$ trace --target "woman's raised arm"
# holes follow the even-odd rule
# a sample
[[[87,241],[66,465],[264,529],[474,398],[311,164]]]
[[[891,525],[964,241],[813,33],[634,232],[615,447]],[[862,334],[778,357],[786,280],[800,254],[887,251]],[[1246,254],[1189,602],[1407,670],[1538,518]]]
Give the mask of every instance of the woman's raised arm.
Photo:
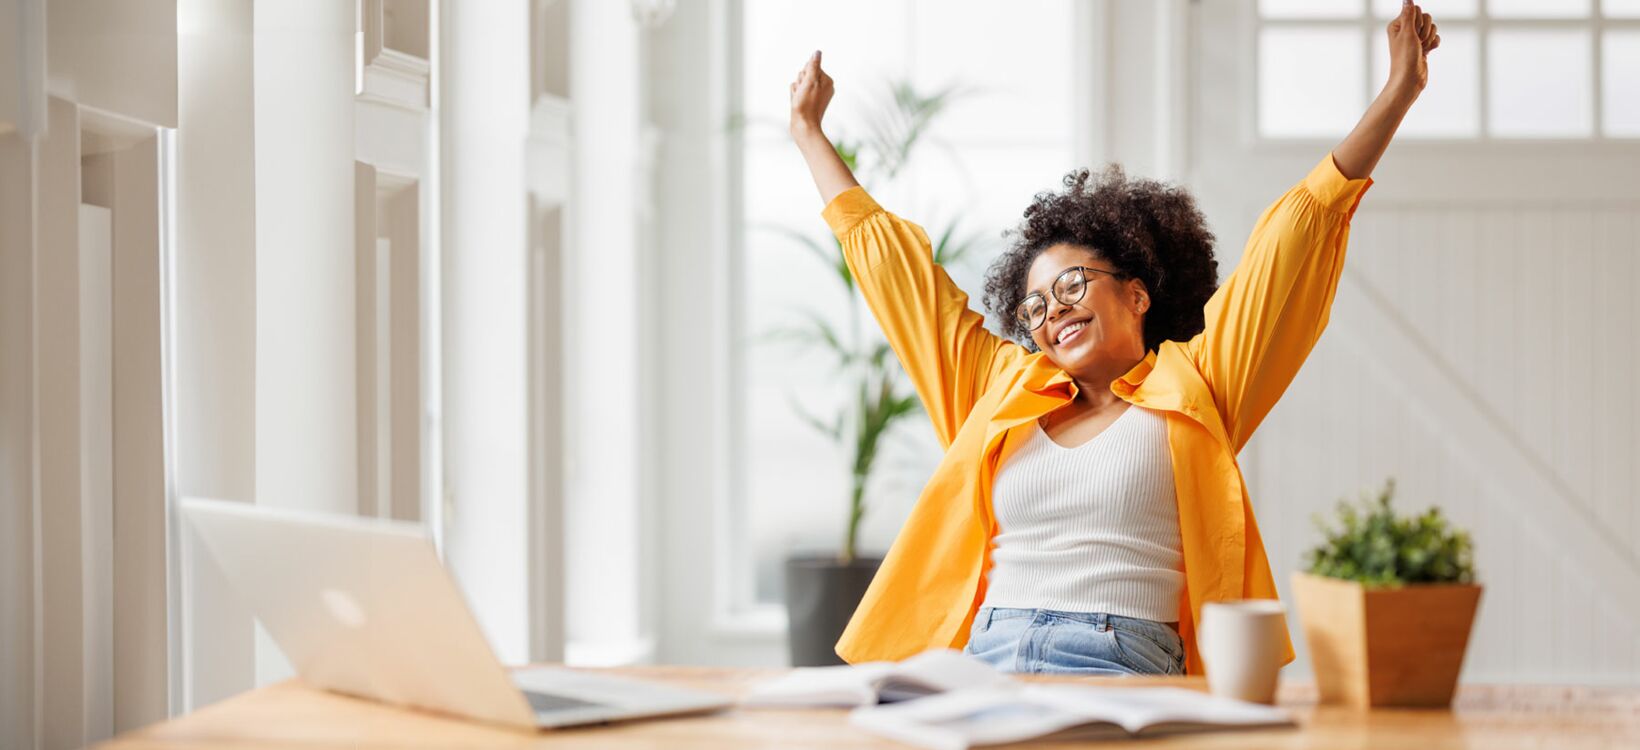
[[[1324,330],[1342,271],[1351,218],[1370,181],[1369,177],[1427,79],[1426,55],[1440,43],[1432,18],[1409,2],[1387,28],[1391,67],[1388,83],[1351,133],[1300,182],[1268,208],[1253,230],[1237,268],[1205,305],[1205,329],[1185,345],[1211,390],[1229,442],[1238,451],[1282,395]]]
[[[791,86],[791,104],[790,133],[806,162],[824,203],[829,205],[835,197],[858,183],[821,128],[822,118],[834,92],[833,81],[821,68],[821,52],[817,50],[810,57]]]
[[[1427,83],[1427,54],[1441,43],[1437,28],[1430,15],[1408,0],[1404,0],[1402,13],[1388,25],[1390,72],[1386,85],[1353,130],[1333,151],[1333,157],[1340,172],[1349,179],[1368,178],[1388,146],[1402,120]]]
[[[791,133],[807,162],[825,205],[822,215],[835,236],[857,287],[914,385],[941,442],[949,446],[971,410],[997,374],[1023,354],[1022,348],[985,330],[983,318],[968,307],[968,298],[936,262],[925,230],[883,209],[862,189],[820,128],[820,122],[833,91],[831,80],[820,68],[820,53],[814,53],[791,88],[792,104]]]

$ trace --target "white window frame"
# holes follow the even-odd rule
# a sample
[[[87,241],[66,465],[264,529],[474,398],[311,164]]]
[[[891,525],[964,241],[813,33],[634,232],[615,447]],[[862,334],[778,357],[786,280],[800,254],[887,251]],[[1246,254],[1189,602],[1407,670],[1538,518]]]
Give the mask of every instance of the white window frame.
[[[786,611],[777,604],[756,601],[754,580],[745,567],[751,560],[742,512],[747,503],[746,474],[737,468],[745,453],[748,415],[744,400],[731,395],[744,392],[747,375],[747,330],[743,297],[746,284],[744,260],[747,243],[744,212],[746,141],[743,127],[734,127],[726,134],[721,187],[723,197],[726,244],[718,269],[728,281],[726,292],[714,308],[725,345],[721,353],[724,391],[720,400],[727,412],[714,472],[723,491],[714,494],[712,505],[713,533],[725,542],[713,546],[710,631],[720,636],[783,638],[787,623]],[[726,25],[725,65],[716,84],[722,87],[728,123],[741,121],[744,116],[744,0],[725,0],[723,20]]]
[[[1610,18],[1605,15],[1603,0],[1592,0],[1589,15],[1576,18],[1491,17],[1488,0],[1478,0],[1475,16],[1435,22],[1455,28],[1460,26],[1474,31],[1478,48],[1477,133],[1472,136],[1419,136],[1409,142],[1450,146],[1456,144],[1519,144],[1523,143],[1572,144],[1628,143],[1640,140],[1640,136],[1606,134],[1604,118],[1603,40],[1606,32],[1613,30],[1640,30],[1640,18]],[[1587,29],[1591,36],[1589,65],[1592,107],[1590,135],[1583,136],[1550,136],[1528,137],[1492,135],[1489,107],[1489,33],[1493,28],[1530,30],[1545,29]],[[1341,29],[1354,28],[1365,34],[1363,77],[1359,84],[1368,103],[1374,98],[1374,44],[1383,44],[1382,35],[1389,19],[1375,16],[1372,0],[1362,0],[1362,15],[1352,18],[1263,17],[1257,0],[1245,0],[1250,9],[1244,16],[1248,21],[1242,32],[1251,64],[1244,80],[1244,94],[1252,104],[1244,118],[1250,142],[1255,146],[1333,142],[1345,134],[1309,137],[1266,136],[1260,129],[1257,117],[1262,100],[1257,75],[1262,52],[1259,42],[1260,32],[1266,28],[1324,27]]]

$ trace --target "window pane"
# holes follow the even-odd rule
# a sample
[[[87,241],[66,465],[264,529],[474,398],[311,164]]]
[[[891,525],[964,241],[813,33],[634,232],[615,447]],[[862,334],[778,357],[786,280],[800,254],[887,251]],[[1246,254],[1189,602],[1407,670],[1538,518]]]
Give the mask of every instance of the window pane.
[[[1266,18],[1360,18],[1364,8],[1362,0],[1259,0],[1259,13]]]
[[[1609,18],[1640,18],[1640,0],[1604,0],[1601,7],[1603,14]]]
[[[1478,0],[1423,0],[1419,5],[1435,19],[1438,24],[1447,19],[1472,18],[1476,12]],[[1402,0],[1373,0],[1372,4],[1375,16],[1386,20],[1399,14],[1403,4]]]
[[[1574,29],[1494,29],[1490,34],[1488,95],[1490,127],[1492,134],[1507,137],[1586,137],[1592,132],[1591,36],[1589,31]]]
[[[1640,70],[1640,30],[1610,30],[1605,33],[1603,41],[1603,82],[1604,132],[1607,136],[1630,137],[1640,136],[1640,76],[1635,73]]]
[[[839,0],[823,3],[798,3],[746,0],[743,13],[744,44],[743,91],[745,113],[754,131],[785,135],[789,114],[789,85],[814,49],[823,50],[823,66],[836,82],[836,97],[827,114],[827,125],[848,120],[861,109],[862,103],[886,78],[905,76],[908,70],[907,44],[889,42],[908,38],[909,17],[902,7],[873,0]],[[872,19],[868,27],[859,22],[864,18]]]
[[[846,320],[847,297],[826,266],[771,226],[798,232],[827,248],[832,245],[825,227],[816,220],[816,198],[803,165],[790,143],[773,140],[748,144],[745,150],[743,272],[741,295],[743,383],[743,453],[735,459],[747,469],[743,477],[741,503],[733,518],[742,533],[733,540],[742,565],[750,564],[755,600],[779,601],[781,564],[785,554],[797,550],[835,550],[841,539],[847,499],[843,456],[832,441],[806,424],[793,409],[794,399],[816,414],[834,412],[836,395],[829,385],[835,366],[816,348],[776,340],[775,332],[805,325],[804,310],[811,310],[828,320]]]
[[[1364,65],[1363,33],[1360,29],[1317,26],[1263,28],[1259,36],[1258,87],[1258,128],[1261,135],[1273,137],[1335,136],[1345,134],[1359,118],[1364,108]]]
[[[1002,139],[1023,144],[1069,138],[1073,118],[1071,73],[1074,27],[1066,21],[1071,15],[1070,0],[1019,0],[965,4],[955,13],[949,0],[916,0],[913,75],[919,86],[930,91],[957,82],[968,91],[958,96],[933,129],[936,138],[965,141]]]
[[[1425,90],[1402,124],[1397,135],[1417,137],[1472,137],[1479,133],[1479,69],[1477,35],[1472,27],[1441,28],[1442,45],[1430,55],[1430,78]],[[1383,86],[1388,77],[1387,44],[1373,44],[1375,89]]]
[[[959,227],[962,234],[976,234],[986,249],[979,255],[988,258],[1001,248],[1001,231],[1016,227],[1036,193],[1060,189],[1065,175],[1075,167],[1067,148],[1057,144],[1047,147],[1006,147],[960,146],[954,155],[943,149],[926,150],[914,161],[909,181],[921,196],[952,196],[940,201],[939,215],[923,216],[922,220],[934,225],[944,219],[960,218]],[[961,204],[954,204],[951,197],[968,196]],[[951,275],[960,282],[960,271],[952,270]],[[973,301],[977,310],[979,302],[977,295]]]
[[[1501,18],[1583,18],[1590,14],[1592,0],[1489,0],[1488,12],[1492,17]]]

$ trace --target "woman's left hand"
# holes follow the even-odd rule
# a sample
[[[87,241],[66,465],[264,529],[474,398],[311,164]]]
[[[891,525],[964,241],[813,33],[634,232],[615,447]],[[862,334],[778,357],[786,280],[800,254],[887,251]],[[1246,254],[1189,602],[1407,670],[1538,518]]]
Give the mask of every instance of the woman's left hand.
[[[1415,95],[1424,89],[1428,77],[1427,54],[1439,46],[1440,40],[1437,26],[1430,15],[1409,0],[1404,0],[1401,14],[1391,21],[1387,28],[1390,56],[1389,86],[1402,86]]]

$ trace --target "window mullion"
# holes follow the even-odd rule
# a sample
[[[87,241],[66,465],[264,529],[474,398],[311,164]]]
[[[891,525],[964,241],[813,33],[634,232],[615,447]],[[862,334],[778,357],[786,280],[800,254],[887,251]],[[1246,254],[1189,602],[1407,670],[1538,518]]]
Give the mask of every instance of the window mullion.
[[[1490,89],[1492,73],[1489,61],[1490,53],[1490,34],[1491,20],[1487,3],[1481,1],[1477,6],[1474,21],[1477,49],[1477,79],[1476,105],[1479,110],[1477,114],[1478,131],[1477,140],[1485,141],[1492,139],[1492,127],[1490,115]]]

